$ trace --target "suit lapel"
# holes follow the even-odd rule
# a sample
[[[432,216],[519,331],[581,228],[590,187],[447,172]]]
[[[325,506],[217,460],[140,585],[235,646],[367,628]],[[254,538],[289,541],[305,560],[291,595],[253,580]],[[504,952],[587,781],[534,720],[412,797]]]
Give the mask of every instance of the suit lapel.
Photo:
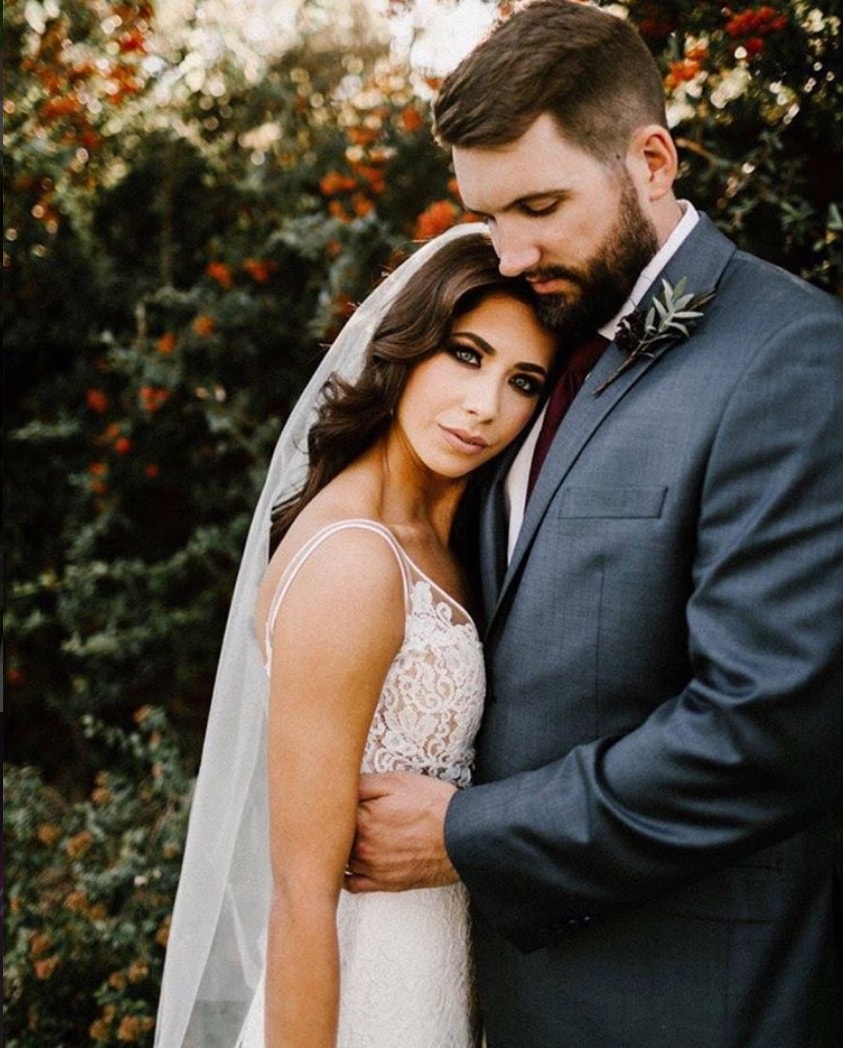
[[[503,484],[500,478],[491,486],[482,503],[480,524],[481,536],[480,552],[481,558],[481,580],[483,604],[485,616],[489,617],[496,604],[501,582],[505,574],[506,558],[506,544],[505,513]]]
[[[658,346],[654,356],[643,360],[620,375],[597,397],[594,392],[623,364],[625,356],[612,341],[569,408],[552,444],[528,503],[514,553],[495,602],[485,594],[485,605],[488,610],[488,633],[520,571],[521,566],[552,499],[593,434],[620,401],[648,370],[677,343]],[[735,251],[734,245],[717,230],[703,214],[693,230],[643,297],[642,302],[647,305],[660,290],[663,278],[675,285],[686,274],[688,292],[699,294],[715,288],[728,261]],[[485,565],[485,579],[502,578],[488,572]],[[504,512],[500,502],[498,516],[503,522]]]
[[[493,613],[507,568],[507,553],[508,531],[505,497],[505,483],[507,475],[523,441],[519,440],[504,453],[498,464],[480,507],[480,549],[482,594],[485,612],[488,618]],[[526,434],[531,427],[526,427]]]

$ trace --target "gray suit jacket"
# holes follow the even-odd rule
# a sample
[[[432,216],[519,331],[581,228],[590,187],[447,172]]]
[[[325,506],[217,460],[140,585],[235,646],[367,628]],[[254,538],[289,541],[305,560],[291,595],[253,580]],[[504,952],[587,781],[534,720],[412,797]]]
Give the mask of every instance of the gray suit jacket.
[[[632,367],[597,397],[594,392],[624,358],[610,345],[564,419],[535,488],[511,563],[506,566],[501,467],[482,512],[482,576],[487,617],[488,701],[477,750],[476,786],[455,796],[447,816],[447,848],[474,901],[481,991],[491,1048],[622,1048],[807,1048],[838,1043],[831,995],[840,985],[834,962],[832,805],[839,801],[841,630],[841,315],[837,300],[734,247],[704,216],[662,275],[694,292],[717,291],[693,335]]]

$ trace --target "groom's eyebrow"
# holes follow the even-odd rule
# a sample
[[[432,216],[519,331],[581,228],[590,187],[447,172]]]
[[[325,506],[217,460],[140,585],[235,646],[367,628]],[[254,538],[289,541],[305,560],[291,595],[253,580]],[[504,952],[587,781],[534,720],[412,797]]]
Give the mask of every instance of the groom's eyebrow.
[[[527,204],[551,198],[562,199],[570,195],[571,190],[563,187],[557,187],[532,192],[521,196],[505,204],[496,210],[505,213],[515,210]],[[492,217],[489,212],[485,212],[462,203],[461,207],[465,214],[478,216],[481,220]]]
[[[543,200],[564,200],[571,195],[571,190],[560,187],[558,189],[542,190],[531,193],[527,193],[507,203],[496,209],[497,214],[505,215],[509,212],[517,211],[525,206]],[[480,211],[465,204],[461,204],[464,214],[474,215],[482,221],[492,219],[494,215],[490,212]]]
[[[502,209],[507,212],[518,209],[522,206],[540,201],[552,199],[561,199],[570,195],[571,191],[566,188],[559,187],[555,188],[551,188],[526,194],[512,201]]]

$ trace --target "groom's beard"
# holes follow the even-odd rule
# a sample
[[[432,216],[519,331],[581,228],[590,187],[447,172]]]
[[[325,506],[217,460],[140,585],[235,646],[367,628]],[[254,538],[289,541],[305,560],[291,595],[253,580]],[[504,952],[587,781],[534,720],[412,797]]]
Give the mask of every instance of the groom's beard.
[[[538,315],[546,326],[563,334],[568,342],[576,342],[592,334],[614,317],[622,308],[640,274],[659,249],[656,231],[642,210],[635,188],[627,172],[623,170],[623,186],[616,222],[593,258],[579,269],[552,266],[530,271],[526,277],[564,278],[572,282],[578,289],[566,294],[537,294],[535,298]]]

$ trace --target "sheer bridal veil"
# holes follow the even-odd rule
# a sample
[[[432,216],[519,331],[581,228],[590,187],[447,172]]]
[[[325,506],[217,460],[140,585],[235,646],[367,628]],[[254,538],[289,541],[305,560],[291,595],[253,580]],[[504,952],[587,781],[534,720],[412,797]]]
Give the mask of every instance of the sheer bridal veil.
[[[333,371],[350,380],[359,374],[374,330],[399,291],[444,242],[485,228],[477,223],[459,225],[421,247],[388,276],[354,313],[318,367],[293,410],[279,438],[251,524],[234,591],[216,677],[167,949],[155,1037],[155,1048],[233,1048],[263,969],[265,932],[270,898],[270,879],[265,735],[268,682],[253,630],[253,614],[257,592],[266,564],[272,506],[301,488],[307,472],[307,436],[324,382]]]

